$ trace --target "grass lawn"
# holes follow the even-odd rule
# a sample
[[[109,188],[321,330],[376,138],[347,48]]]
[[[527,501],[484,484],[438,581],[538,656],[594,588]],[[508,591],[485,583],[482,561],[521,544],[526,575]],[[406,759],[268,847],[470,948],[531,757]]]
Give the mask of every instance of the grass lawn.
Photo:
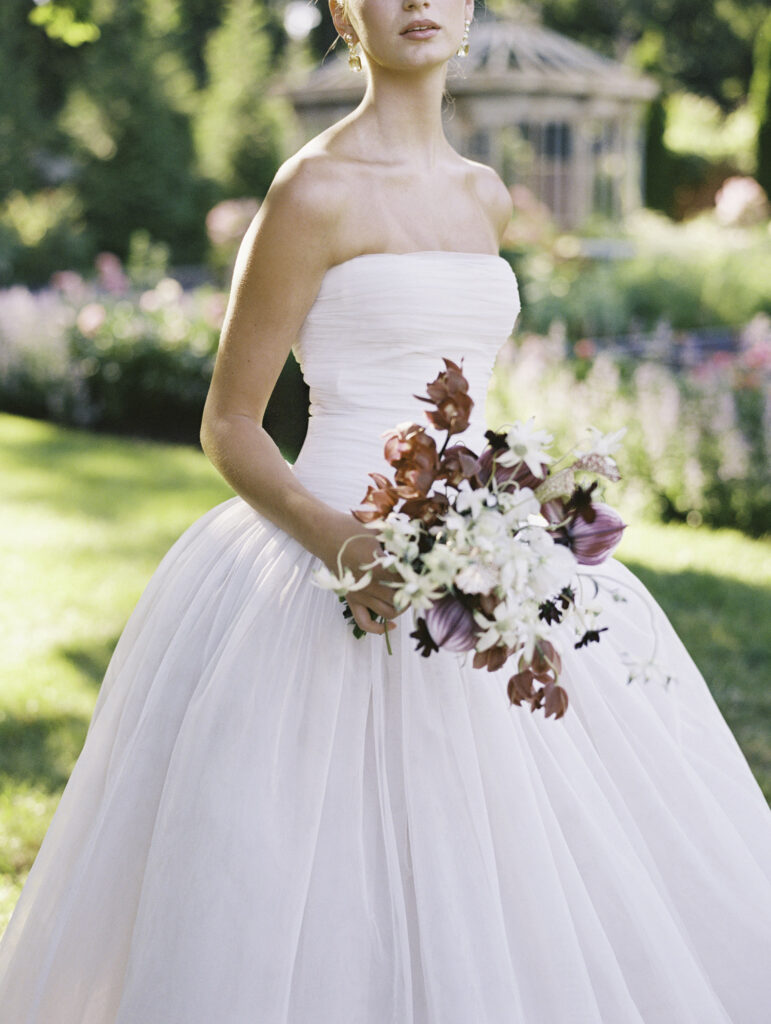
[[[103,437],[0,414],[0,596],[0,892],[0,932],[5,925],[82,744],[103,672],[121,629],[154,568],[169,546],[194,519],[231,493],[200,453],[191,449]],[[767,684],[771,637],[771,541],[752,541],[732,531],[695,531],[687,527],[640,524],[628,529],[619,555],[646,583],[665,608],[701,668],[767,795],[771,800],[771,691]]]

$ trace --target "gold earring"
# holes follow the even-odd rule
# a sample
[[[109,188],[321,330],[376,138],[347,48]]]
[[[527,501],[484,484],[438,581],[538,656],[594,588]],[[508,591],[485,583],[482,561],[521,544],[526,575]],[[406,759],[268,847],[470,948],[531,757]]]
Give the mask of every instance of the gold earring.
[[[459,47],[456,53],[457,56],[462,57],[468,56],[469,52],[469,34],[471,21],[466,19],[464,29],[464,34]]]
[[[351,33],[347,33],[342,37],[348,47],[349,53],[348,63],[351,70],[355,72],[360,72],[362,69],[361,57],[356,52],[356,44]]]

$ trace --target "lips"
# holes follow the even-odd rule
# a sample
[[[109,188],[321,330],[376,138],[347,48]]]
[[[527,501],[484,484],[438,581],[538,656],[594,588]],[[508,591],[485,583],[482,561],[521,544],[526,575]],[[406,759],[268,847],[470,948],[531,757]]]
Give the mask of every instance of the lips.
[[[438,30],[440,26],[432,21],[428,20],[414,20],[407,25],[399,34],[403,35],[425,31],[434,31]]]

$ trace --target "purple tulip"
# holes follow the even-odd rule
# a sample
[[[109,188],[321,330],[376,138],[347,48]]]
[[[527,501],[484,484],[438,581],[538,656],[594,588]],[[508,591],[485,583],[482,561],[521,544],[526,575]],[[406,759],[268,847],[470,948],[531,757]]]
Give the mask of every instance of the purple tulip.
[[[441,648],[455,652],[461,652],[473,649],[476,640],[474,619],[471,612],[450,594],[434,603],[425,616],[427,627],[432,639]]]
[[[567,529],[569,546],[580,564],[589,565],[597,565],[603,562],[620,542],[625,525],[616,511],[603,503],[590,503],[594,514],[593,522],[587,522],[583,516],[577,516]]]

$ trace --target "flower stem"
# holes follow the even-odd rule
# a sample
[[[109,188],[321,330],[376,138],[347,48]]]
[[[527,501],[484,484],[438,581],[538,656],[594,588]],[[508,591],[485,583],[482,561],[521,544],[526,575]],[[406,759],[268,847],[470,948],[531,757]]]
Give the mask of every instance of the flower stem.
[[[386,620],[382,619],[386,626],[384,634],[388,654],[392,656],[393,652],[390,640],[390,630],[387,628],[388,624]]]

